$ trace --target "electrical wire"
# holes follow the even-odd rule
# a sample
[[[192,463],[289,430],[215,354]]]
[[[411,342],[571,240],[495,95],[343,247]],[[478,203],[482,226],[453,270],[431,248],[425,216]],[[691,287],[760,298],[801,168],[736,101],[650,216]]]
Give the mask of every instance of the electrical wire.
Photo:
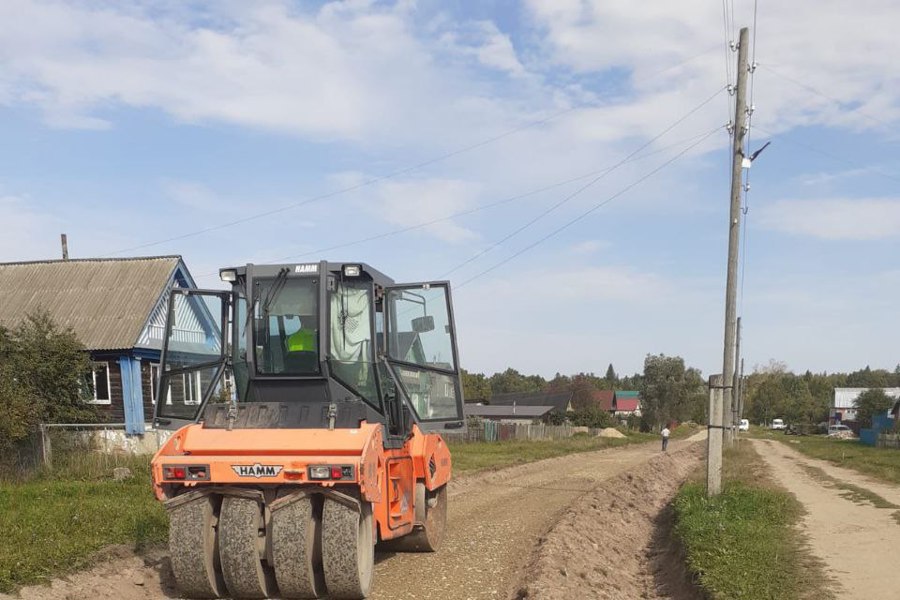
[[[705,106],[719,95],[725,88],[720,88],[710,96],[671,124],[665,129],[633,151],[621,160],[551,206],[523,225],[517,228],[505,236],[449,270],[440,276],[441,279],[466,266],[528,228],[594,185],[604,177],[630,160],[635,156],[661,138]]]
[[[772,139],[778,139],[789,144],[797,146],[829,158],[857,168],[865,168],[867,172],[878,175],[896,182],[900,182],[900,177],[885,172],[871,167],[861,162],[850,159],[846,157],[825,151],[815,146],[798,141],[784,136],[784,134],[776,134],[758,126],[757,129],[768,136]]]
[[[585,174],[549,184],[545,186],[493,202],[416,224],[391,230],[370,236],[310,251],[285,256],[265,262],[274,264],[288,260],[314,255],[318,256],[331,251],[382,239],[425,228],[446,221],[480,212],[548,191],[595,176],[610,170],[614,167],[609,166],[599,170],[595,170]],[[706,134],[698,134],[627,160],[627,163],[636,162],[696,140]],[[219,275],[218,271],[196,275],[195,280]]]
[[[781,79],[832,102],[842,107],[845,102],[827,94],[801,81],[779,72],[770,65],[760,64],[759,66]],[[861,110],[861,107],[847,109],[851,113],[855,112],[867,118],[876,123],[890,127],[895,126],[891,123]]]
[[[749,206],[751,170],[747,168],[742,185],[743,194],[742,225],[740,230],[741,240],[740,282],[739,289],[738,314],[743,315],[744,297],[744,288],[746,269],[746,261],[749,214]],[[752,51],[750,71],[750,97],[749,112],[747,119],[746,147],[749,152],[751,147],[752,121],[755,110],[754,97],[754,88],[756,65],[758,0],[754,0],[753,34]]]
[[[629,191],[650,178],[679,159],[692,149],[698,146],[718,131],[721,127],[717,126],[701,138],[656,168],[599,203],[535,241],[517,251],[508,257],[488,268],[467,279],[455,287],[455,289],[461,288],[508,263],[526,252],[547,241]]]
[[[237,219],[170,237],[136,245],[114,251],[102,256],[108,257],[185,239],[224,229],[288,211],[316,202],[358,190],[371,185],[403,175],[489,145],[525,130],[540,126],[575,111],[590,107],[580,106],[572,106],[544,118],[529,122],[472,144],[398,170],[383,175],[370,178],[353,185],[311,197],[276,208]],[[710,49],[689,57],[641,79],[640,81],[652,79],[670,70],[677,68],[694,60],[714,49]]]

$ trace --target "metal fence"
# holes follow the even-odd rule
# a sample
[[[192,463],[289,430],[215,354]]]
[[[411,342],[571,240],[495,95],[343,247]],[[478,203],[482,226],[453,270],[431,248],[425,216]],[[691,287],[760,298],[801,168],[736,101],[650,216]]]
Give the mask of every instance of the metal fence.
[[[900,434],[893,434],[881,433],[878,437],[877,443],[877,447],[881,448],[896,449],[900,449]]]
[[[507,423],[492,421],[484,421],[476,425],[469,425],[465,433],[442,432],[442,436],[450,443],[490,442],[514,440],[556,440],[571,437],[577,433],[596,435],[601,430],[569,425],[548,425],[541,423]]]

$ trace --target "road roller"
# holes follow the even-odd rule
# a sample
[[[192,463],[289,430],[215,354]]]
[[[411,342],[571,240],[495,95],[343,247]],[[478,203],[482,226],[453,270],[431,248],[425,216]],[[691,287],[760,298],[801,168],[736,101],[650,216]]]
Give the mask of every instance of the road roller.
[[[181,595],[191,598],[365,598],[372,589],[375,545],[394,551],[436,552],[445,536],[451,455],[440,433],[464,430],[465,424],[454,319],[449,281],[399,284],[365,263],[315,263],[244,266],[220,269],[220,277],[230,290],[194,289],[174,284],[169,294],[159,380],[155,389],[154,425],[174,431],[151,461],[155,495],[165,505],[170,519],[169,546],[172,571]]]

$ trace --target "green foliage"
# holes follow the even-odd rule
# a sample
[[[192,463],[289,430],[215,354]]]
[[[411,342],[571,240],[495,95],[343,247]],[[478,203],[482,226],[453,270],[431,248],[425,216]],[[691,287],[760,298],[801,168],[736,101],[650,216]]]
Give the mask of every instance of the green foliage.
[[[0,452],[7,450],[32,433],[40,422],[85,422],[95,419],[96,413],[85,397],[85,374],[89,372],[90,366],[88,355],[72,331],[59,328],[45,311],[40,311],[30,315],[12,330],[0,328]]]
[[[489,378],[491,389],[493,394],[511,393],[518,392],[537,392],[542,391],[547,387],[547,382],[539,375],[526,376],[512,368],[510,368],[501,373],[496,373]]]
[[[705,485],[699,482],[688,483],[679,491],[674,502],[676,524],[675,532],[684,546],[687,565],[705,596],[714,600],[737,598],[783,600],[812,597],[831,598],[819,566],[808,561],[802,538],[797,537],[795,526],[802,514],[802,507],[791,494],[775,486],[759,456],[748,443],[741,443],[726,452],[724,485],[721,495],[707,499]]]
[[[614,427],[616,424],[614,417],[609,413],[595,406],[588,406],[574,412],[570,417],[570,422],[576,426],[584,426],[592,428],[599,428]]]
[[[612,363],[610,363],[607,370],[604,378],[610,388],[614,387],[618,381],[618,377],[615,371]]]
[[[680,357],[670,357],[661,355],[647,355],[644,365],[643,381],[640,388],[643,428],[660,428],[663,424],[675,421],[702,421],[707,398],[704,383],[700,373],[697,369],[685,367],[684,360]]]
[[[487,377],[482,373],[470,373],[464,369],[461,369],[461,376],[463,387],[463,396],[467,401],[482,400],[489,400],[492,394],[491,384]]]
[[[892,408],[895,400],[889,396],[880,388],[873,388],[864,392],[857,397],[855,404],[857,411],[857,420],[863,428],[871,427],[874,416],[884,414]]]

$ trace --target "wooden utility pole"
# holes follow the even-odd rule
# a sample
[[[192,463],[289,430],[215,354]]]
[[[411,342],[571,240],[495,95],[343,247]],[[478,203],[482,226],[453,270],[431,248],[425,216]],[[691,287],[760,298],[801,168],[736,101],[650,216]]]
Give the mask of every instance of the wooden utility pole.
[[[708,449],[707,456],[707,495],[711,497],[721,493],[722,461],[723,430],[722,426],[723,418],[722,404],[723,376],[716,374],[709,377]]]
[[[717,496],[721,490],[722,458],[723,437],[725,433],[723,415],[732,413],[732,397],[735,363],[735,344],[737,269],[740,231],[743,147],[747,119],[746,90],[748,71],[749,30],[743,27],[740,31],[738,50],[737,83],[735,95],[735,116],[733,126],[733,154],[730,203],[728,260],[727,265],[726,300],[723,365],[723,375],[710,377],[710,400],[707,469],[707,496]]]
[[[67,236],[65,233],[61,233],[62,258],[64,260],[68,260],[69,256],[68,255]]]
[[[742,173],[744,154],[743,150],[746,131],[747,113],[746,99],[747,93],[749,34],[748,28],[741,28],[738,49],[737,82],[735,101],[735,116],[733,126],[733,149],[730,206],[728,259],[727,264],[726,302],[723,369],[725,415],[732,414],[733,384],[735,365],[736,298],[741,214]],[[725,431],[727,443],[732,442],[731,427]]]
[[[740,396],[740,375],[736,367],[734,373],[732,387],[732,412],[730,416],[734,436],[738,436],[738,428],[740,416],[739,400]],[[735,365],[740,361],[741,335],[741,317],[737,317],[736,322],[735,347]]]

